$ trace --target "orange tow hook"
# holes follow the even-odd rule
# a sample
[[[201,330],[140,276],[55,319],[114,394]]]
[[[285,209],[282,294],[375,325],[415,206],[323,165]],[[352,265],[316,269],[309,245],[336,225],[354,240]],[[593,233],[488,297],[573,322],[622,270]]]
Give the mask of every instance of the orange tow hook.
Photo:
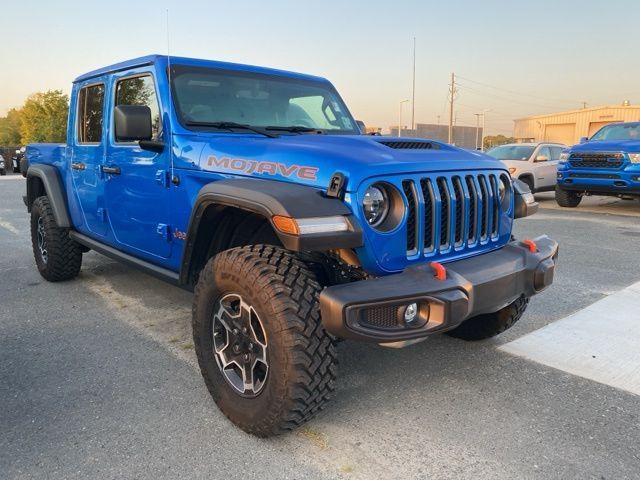
[[[446,280],[446,268],[440,263],[435,261],[430,263],[430,266],[434,269],[435,273],[435,278],[440,281],[442,281]]]
[[[535,253],[538,251],[536,243],[532,240],[528,239],[522,241],[523,244],[526,245],[531,253]]]

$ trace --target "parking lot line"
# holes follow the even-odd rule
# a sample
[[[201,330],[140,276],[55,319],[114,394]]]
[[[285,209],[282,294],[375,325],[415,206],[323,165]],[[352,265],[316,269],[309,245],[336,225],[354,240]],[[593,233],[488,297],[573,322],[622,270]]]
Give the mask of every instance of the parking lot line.
[[[640,309],[640,281],[591,305],[569,316],[502,346],[498,349],[560,370],[640,395]]]

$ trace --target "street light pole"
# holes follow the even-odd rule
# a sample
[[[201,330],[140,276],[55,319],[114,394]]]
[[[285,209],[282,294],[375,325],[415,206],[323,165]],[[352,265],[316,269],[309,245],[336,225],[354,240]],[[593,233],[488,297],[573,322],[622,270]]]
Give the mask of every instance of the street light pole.
[[[403,100],[401,100],[399,104],[399,118],[398,133],[398,137],[402,137],[402,108],[404,103],[408,103],[410,101],[407,99]]]
[[[482,136],[481,151],[485,152],[484,151],[484,141],[486,134],[485,125],[486,127],[486,113],[487,113],[491,111],[491,109],[484,109],[482,113]]]
[[[473,114],[476,116],[476,144],[475,149],[478,150],[479,135],[480,123],[480,116],[484,114],[477,113]],[[484,117],[483,115],[483,119],[484,121]]]

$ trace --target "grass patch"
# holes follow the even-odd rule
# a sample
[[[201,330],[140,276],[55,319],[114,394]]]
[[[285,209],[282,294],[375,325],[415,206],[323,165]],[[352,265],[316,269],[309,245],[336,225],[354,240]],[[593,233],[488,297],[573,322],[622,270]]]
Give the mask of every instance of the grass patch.
[[[187,343],[183,343],[180,347],[182,350],[190,350],[194,349],[194,345],[192,343],[188,342]]]
[[[180,341],[179,337],[174,336],[170,338],[169,338],[168,342],[174,344],[179,342]]]

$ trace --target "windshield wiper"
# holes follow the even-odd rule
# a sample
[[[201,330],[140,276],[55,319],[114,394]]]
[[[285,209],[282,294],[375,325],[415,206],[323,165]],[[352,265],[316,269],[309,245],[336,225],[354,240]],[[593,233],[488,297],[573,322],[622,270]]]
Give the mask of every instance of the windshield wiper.
[[[265,136],[271,138],[277,138],[278,135],[270,133],[261,128],[251,126],[251,125],[225,121],[215,122],[187,121],[184,123],[188,126],[204,127],[208,127],[233,131],[234,129],[238,129],[251,131]]]
[[[323,134],[322,130],[316,128],[301,126],[266,126],[264,130],[283,131],[295,133],[301,133],[314,132],[318,134]]]

